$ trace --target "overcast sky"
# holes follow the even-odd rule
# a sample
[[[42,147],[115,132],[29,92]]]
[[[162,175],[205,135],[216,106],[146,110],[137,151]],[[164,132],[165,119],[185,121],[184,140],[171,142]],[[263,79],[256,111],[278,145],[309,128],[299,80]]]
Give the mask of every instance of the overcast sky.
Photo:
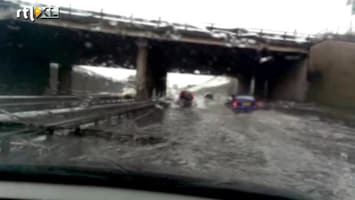
[[[157,19],[160,17],[164,20],[172,22],[188,23],[198,25],[204,25],[212,23],[216,24],[215,26],[229,27],[258,28],[286,31],[292,31],[297,30],[298,32],[311,33],[323,32],[327,30],[337,32],[343,32],[349,29],[351,20],[350,6],[346,6],[346,0],[102,0],[98,1],[84,0],[27,0],[34,2],[46,3],[52,5],[72,7],[99,11],[102,7],[105,12],[129,16],[132,15],[138,17],[149,19]]]

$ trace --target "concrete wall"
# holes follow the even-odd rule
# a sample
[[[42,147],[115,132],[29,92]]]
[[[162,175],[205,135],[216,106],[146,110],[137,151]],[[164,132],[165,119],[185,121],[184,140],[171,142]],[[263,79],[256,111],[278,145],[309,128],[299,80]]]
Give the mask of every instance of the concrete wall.
[[[230,81],[230,83],[227,88],[227,92],[228,96],[231,95],[233,95],[237,93],[238,91],[238,79],[234,77],[229,77]]]
[[[310,87],[307,100],[328,105],[346,108],[355,108],[355,43],[329,40],[316,45],[311,48],[310,55],[309,77],[310,83]]]
[[[242,74],[238,75],[238,77],[237,94],[240,95],[249,95],[250,93],[251,81],[252,77],[249,75],[243,75]]]
[[[301,102],[305,100],[308,86],[307,77],[308,61],[307,57],[302,60],[294,62],[287,71],[280,75],[280,77],[270,83],[273,85],[271,86],[271,98],[278,100],[286,100],[299,101]]]

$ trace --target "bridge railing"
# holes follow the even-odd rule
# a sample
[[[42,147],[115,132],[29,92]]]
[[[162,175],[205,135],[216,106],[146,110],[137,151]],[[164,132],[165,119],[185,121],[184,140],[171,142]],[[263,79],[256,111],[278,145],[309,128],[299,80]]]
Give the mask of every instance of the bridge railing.
[[[113,27],[119,25],[129,29],[142,29],[150,31],[174,34],[178,36],[180,34],[202,37],[206,37],[213,40],[222,40],[233,44],[233,41],[244,38],[249,38],[257,40],[280,41],[298,44],[303,43],[311,43],[315,36],[310,34],[299,33],[296,31],[292,32],[278,31],[264,29],[260,29],[250,28],[252,29],[238,28],[230,29],[220,28],[215,25],[200,27],[187,24],[171,23],[160,18],[156,20],[147,20],[130,16],[129,17],[107,13],[102,9],[99,11],[91,11],[78,9],[70,7],[60,7],[61,17],[66,20],[75,21],[85,24],[90,25],[99,30],[101,25],[105,25]],[[33,6],[30,3],[21,1],[14,1],[19,6]],[[36,4],[40,6],[47,6],[45,5]]]

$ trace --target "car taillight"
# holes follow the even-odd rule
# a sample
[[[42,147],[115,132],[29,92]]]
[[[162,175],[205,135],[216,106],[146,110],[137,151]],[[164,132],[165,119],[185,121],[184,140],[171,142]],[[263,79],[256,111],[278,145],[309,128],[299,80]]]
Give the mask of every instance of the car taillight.
[[[257,101],[256,104],[258,107],[262,107],[264,104],[264,102],[262,101]]]
[[[239,102],[237,101],[233,101],[232,105],[235,109],[236,108],[239,106]]]

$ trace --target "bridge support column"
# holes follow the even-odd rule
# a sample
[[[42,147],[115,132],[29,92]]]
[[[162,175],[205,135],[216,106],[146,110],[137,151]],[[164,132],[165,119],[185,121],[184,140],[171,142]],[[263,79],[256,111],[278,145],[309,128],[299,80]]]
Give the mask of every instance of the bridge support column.
[[[153,87],[154,87],[155,94],[157,97],[161,97],[165,96],[166,92],[167,76],[167,72],[166,70],[161,68],[157,68],[154,73],[154,80],[153,78],[154,83]]]
[[[47,93],[47,94],[51,95],[55,95],[58,94],[58,75],[59,65],[56,63],[50,63],[49,68],[49,87]]]
[[[238,78],[238,85],[237,94],[240,95],[246,95],[250,94],[251,88],[252,77],[248,75],[239,75]]]
[[[285,100],[300,101],[304,101],[306,96],[307,88],[308,84],[307,80],[308,58],[304,58],[303,60],[297,61],[291,65],[290,69],[282,74],[281,74],[279,79],[273,81],[272,85],[271,98],[276,99]]]
[[[162,97],[166,95],[167,75],[167,68],[170,64],[171,60],[166,58],[169,56],[166,54],[166,50],[164,49],[160,46],[152,44],[152,48],[150,50],[149,58],[149,62],[152,78],[152,88],[154,91],[156,97]]]
[[[68,95],[72,94],[72,66],[69,64],[60,64],[58,70],[58,85],[57,94],[62,95]]]
[[[268,88],[268,80],[261,78],[256,78],[255,84],[255,88],[254,95],[255,97],[264,99],[268,98],[268,93],[269,95]]]
[[[161,96],[160,94],[161,97],[166,96],[167,86],[167,72],[166,70],[160,80],[161,86],[161,94],[160,92]]]
[[[235,77],[230,76],[229,79],[230,79],[230,83],[227,91],[228,96],[236,94],[238,91],[238,79]]]
[[[136,77],[137,81],[136,88],[137,94],[136,99],[139,100],[146,100],[150,98],[152,94],[153,91],[151,86],[152,78],[150,67],[148,64],[148,45],[147,41],[138,41],[137,44],[137,51],[136,68],[137,72],[136,73]]]

